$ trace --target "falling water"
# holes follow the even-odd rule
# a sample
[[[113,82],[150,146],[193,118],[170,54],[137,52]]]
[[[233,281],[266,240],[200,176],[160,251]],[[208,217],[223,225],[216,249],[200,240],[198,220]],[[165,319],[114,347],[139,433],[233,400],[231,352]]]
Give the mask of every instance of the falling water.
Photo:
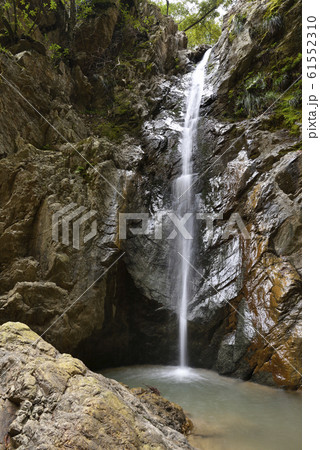
[[[200,105],[203,92],[205,77],[205,70],[210,54],[211,48],[205,54],[202,60],[196,68],[192,76],[191,86],[187,100],[187,105],[181,144],[182,164],[182,174],[175,182],[174,190],[176,199],[176,207],[179,218],[188,217],[184,215],[189,214],[190,216],[185,227],[189,235],[183,235],[179,232],[177,246],[180,257],[179,262],[178,290],[179,310],[179,338],[180,360],[180,367],[187,367],[187,317],[189,300],[192,292],[191,287],[190,270],[193,263],[193,243],[192,239],[194,226],[194,219],[191,213],[194,212],[194,200],[192,187],[193,181],[193,168],[192,159],[193,149],[195,145],[199,116]]]

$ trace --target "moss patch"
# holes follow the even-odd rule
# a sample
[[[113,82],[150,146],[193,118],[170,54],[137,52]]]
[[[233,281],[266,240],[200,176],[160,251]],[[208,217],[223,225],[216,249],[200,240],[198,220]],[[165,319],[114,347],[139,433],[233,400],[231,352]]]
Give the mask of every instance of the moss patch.
[[[261,70],[257,73],[251,72],[246,75],[243,80],[239,81],[234,88],[228,93],[229,103],[229,107],[232,111],[232,115],[239,119],[255,117],[261,114],[274,104],[274,113],[270,120],[270,129],[288,128],[294,135],[300,132],[302,96],[301,80],[292,85],[298,79],[301,72],[301,63],[302,55],[300,54],[294,57],[281,58],[275,49],[271,49],[268,53],[274,53],[268,56],[269,62],[265,67],[261,66]],[[261,53],[260,57],[265,56]]]

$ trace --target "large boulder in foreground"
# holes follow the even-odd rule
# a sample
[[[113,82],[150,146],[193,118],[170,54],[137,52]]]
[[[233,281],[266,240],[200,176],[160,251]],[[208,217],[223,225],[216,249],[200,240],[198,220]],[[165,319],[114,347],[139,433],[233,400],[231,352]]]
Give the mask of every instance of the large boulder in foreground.
[[[92,372],[80,361],[67,354],[62,354],[22,323],[8,322],[0,327],[0,361],[1,391],[0,408],[0,448],[39,449],[137,449],[192,449],[185,436],[176,430],[187,432],[191,423],[186,417],[180,407],[163,399],[160,402],[155,394],[141,397],[141,392],[131,391],[119,383]]]

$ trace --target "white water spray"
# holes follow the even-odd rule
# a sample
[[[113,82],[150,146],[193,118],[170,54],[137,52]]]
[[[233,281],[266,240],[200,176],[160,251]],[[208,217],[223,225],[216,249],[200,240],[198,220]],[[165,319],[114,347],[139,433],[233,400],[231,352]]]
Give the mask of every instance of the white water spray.
[[[192,159],[193,149],[196,143],[196,139],[200,107],[204,86],[206,65],[210,56],[211,48],[205,54],[202,60],[196,68],[192,76],[191,86],[187,100],[187,106],[180,150],[182,155],[182,175],[175,182],[174,190],[177,201],[177,209],[178,215],[182,218],[187,213],[194,212],[194,199],[192,187],[193,179],[193,168]],[[193,264],[193,240],[182,236],[180,232],[178,236],[177,248],[180,254],[178,283],[179,317],[179,339],[180,361],[180,367],[187,367],[187,321],[188,305],[192,291],[191,287],[190,270],[190,263]],[[185,227],[191,236],[193,236],[194,222],[192,215]]]

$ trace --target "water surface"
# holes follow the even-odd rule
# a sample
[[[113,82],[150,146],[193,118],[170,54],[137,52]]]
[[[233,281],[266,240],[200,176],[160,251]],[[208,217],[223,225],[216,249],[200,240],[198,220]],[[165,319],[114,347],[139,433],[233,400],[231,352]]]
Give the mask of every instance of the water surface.
[[[132,366],[102,371],[103,375],[124,383],[131,387],[142,387],[146,384],[157,387],[164,397],[181,405],[193,421],[195,428],[194,433],[189,439],[191,444],[198,449],[209,450],[301,450],[301,394],[284,391],[220,376],[214,372],[203,369],[182,369],[178,367],[158,366]]]

